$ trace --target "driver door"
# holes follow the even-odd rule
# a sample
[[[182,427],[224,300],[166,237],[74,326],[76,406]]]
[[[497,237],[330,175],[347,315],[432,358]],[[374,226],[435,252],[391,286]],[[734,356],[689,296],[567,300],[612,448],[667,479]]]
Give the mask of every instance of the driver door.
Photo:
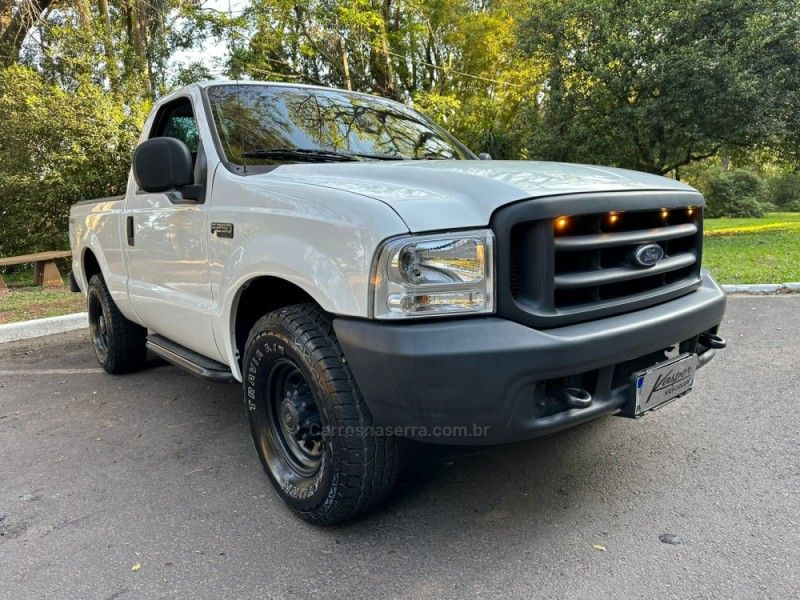
[[[128,279],[129,293],[134,309],[143,323],[154,332],[207,356],[216,358],[218,354],[211,327],[210,312],[212,299],[209,275],[206,204],[202,202],[181,200],[180,196],[169,192],[157,193],[143,192],[132,179],[124,213],[127,242]],[[205,161],[191,99],[184,96],[161,107],[153,122],[149,137],[175,137],[187,145],[195,162],[195,184],[206,185]]]

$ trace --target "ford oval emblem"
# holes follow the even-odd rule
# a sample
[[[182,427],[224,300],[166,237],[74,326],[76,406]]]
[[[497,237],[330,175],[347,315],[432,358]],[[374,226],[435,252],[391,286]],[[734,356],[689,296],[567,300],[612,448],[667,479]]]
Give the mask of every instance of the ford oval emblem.
[[[653,266],[664,257],[664,251],[659,244],[647,244],[637,248],[634,253],[634,260],[639,266],[646,267],[651,267]]]

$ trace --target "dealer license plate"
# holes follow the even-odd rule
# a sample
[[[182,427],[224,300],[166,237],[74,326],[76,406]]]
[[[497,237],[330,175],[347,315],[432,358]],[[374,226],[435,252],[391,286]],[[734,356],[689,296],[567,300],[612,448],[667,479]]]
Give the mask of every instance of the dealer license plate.
[[[633,377],[633,385],[636,402],[635,415],[639,416],[648,411],[658,408],[675,399],[689,392],[692,388],[698,361],[697,354],[685,354],[669,362],[656,365],[650,369],[636,373]]]

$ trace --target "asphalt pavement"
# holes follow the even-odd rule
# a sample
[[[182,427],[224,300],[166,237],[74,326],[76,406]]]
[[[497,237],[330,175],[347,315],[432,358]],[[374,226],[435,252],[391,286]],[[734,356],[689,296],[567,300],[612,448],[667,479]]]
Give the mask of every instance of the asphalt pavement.
[[[293,517],[272,491],[253,450],[238,386],[209,384],[157,361],[142,373],[113,377],[100,372],[84,331],[0,345],[0,598],[131,598],[407,597],[420,598],[510,597],[595,598],[800,598],[800,294],[769,297],[732,297],[722,331],[730,346],[698,374],[694,393],[640,420],[609,417],[538,440],[499,448],[445,448],[409,444],[407,463],[393,498],[357,521],[331,528],[316,528]]]

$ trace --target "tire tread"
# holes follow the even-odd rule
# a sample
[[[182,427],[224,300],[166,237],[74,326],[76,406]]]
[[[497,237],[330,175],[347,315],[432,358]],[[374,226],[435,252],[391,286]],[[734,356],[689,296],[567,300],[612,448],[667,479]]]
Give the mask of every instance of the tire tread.
[[[129,320],[120,312],[111,295],[101,274],[96,274],[89,280],[88,294],[96,293],[101,302],[106,320],[106,325],[110,332],[108,353],[105,361],[101,361],[101,365],[108,373],[115,374],[129,373],[138,370],[144,365],[146,358],[146,345],[147,329]]]
[[[283,331],[302,347],[303,355],[318,365],[319,384],[323,389],[336,426],[368,427],[373,425],[372,416],[358,388],[334,333],[331,317],[314,304],[298,304],[279,309],[263,317],[254,325],[247,342],[247,348],[260,336],[270,332]],[[399,467],[396,438],[391,436],[359,435],[340,435],[337,440],[338,452],[334,460],[339,469],[337,489],[331,500],[310,511],[294,511],[303,519],[318,524],[332,524],[346,520],[376,504],[390,492],[396,480]]]

